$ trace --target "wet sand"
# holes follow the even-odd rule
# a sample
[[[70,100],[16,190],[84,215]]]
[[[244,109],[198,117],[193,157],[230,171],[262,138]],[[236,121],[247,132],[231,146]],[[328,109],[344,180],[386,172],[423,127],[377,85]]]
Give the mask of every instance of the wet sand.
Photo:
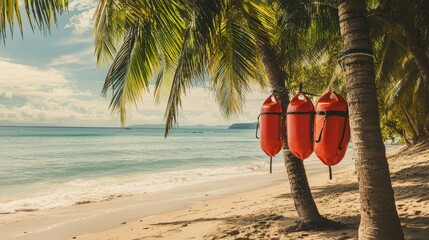
[[[339,230],[323,231],[306,231],[286,234],[285,229],[293,224],[297,219],[287,181],[269,187],[198,202],[179,210],[144,218],[129,222],[118,223],[118,227],[109,230],[81,236],[76,236],[76,239],[217,239],[357,239],[357,230],[359,222],[359,199],[357,179],[353,164],[344,169],[334,172],[334,180],[328,180],[326,173],[313,176],[309,178],[315,200],[321,213],[331,219],[348,224],[345,228]],[[389,153],[389,162],[398,211],[406,239],[427,239],[429,232],[429,143],[404,150],[400,149]]]
[[[359,219],[359,198],[357,180],[351,153],[348,154],[341,164],[334,167],[334,180],[328,180],[327,168],[320,164],[320,167],[312,168],[313,160],[306,162],[307,172],[314,197],[321,213],[331,219],[348,224],[346,228],[336,231],[286,233],[285,229],[293,224],[297,219],[283,163],[277,163],[274,167],[274,175],[265,174],[227,179],[220,181],[194,185],[163,192],[129,196],[117,196],[108,201],[96,203],[85,203],[67,208],[55,209],[44,211],[26,213],[25,217],[15,221],[13,217],[1,216],[0,231],[1,239],[179,239],[356,239]],[[424,239],[429,233],[429,152],[428,145],[411,149],[391,151],[389,161],[398,209],[407,239]]]

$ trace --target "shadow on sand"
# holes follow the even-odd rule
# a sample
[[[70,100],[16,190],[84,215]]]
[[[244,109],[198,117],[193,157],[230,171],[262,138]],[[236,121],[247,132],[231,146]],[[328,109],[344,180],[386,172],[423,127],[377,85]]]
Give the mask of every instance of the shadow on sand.
[[[286,239],[304,239],[316,232],[321,238],[340,239],[358,239],[357,235],[360,219],[360,214],[350,215],[342,215],[338,211],[337,213],[334,205],[342,204],[334,201],[338,196],[350,195],[350,204],[359,204],[356,194],[358,191],[358,183],[353,183],[339,184],[324,186],[312,187],[312,192],[316,202],[318,202],[319,208],[322,206],[326,209],[332,202],[332,212],[324,215],[331,220],[346,224],[343,228],[336,230],[329,230],[306,232],[285,233],[285,229],[295,224],[298,219],[294,216],[287,216],[272,213],[282,212],[274,206],[268,212],[264,211],[258,214],[254,214],[242,216],[238,215],[224,218],[205,218],[195,219],[188,221],[176,221],[160,223],[155,225],[175,225],[184,226],[194,223],[212,221],[218,221],[219,225],[224,224],[228,227],[220,227],[223,232],[223,238],[232,239],[284,239],[272,236],[274,230],[270,231],[273,226],[277,227],[276,234],[286,235]],[[413,164],[391,174],[392,182],[394,186],[395,196],[398,211],[406,239],[426,239],[429,234],[429,216],[420,207],[428,203],[429,199],[429,186],[428,182],[429,174],[429,161],[424,161],[414,162]],[[409,159],[414,157],[418,151],[425,159],[429,159],[429,152],[426,147],[421,149],[403,152],[390,157],[392,161],[396,161],[396,165],[403,161],[404,156]],[[291,193],[286,193],[275,196],[275,198],[282,199],[292,199]],[[354,192],[354,196],[349,194]]]

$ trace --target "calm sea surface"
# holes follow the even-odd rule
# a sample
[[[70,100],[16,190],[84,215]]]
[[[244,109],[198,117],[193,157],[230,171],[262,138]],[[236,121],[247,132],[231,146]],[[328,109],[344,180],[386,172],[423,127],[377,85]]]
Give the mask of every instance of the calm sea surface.
[[[135,195],[172,189],[179,187],[243,176],[269,174],[269,158],[260,150],[259,142],[255,137],[255,130],[205,129],[177,129],[165,140],[162,129],[134,129],[128,130],[117,128],[25,127],[0,127],[0,215],[16,214],[59,207],[64,207],[83,203],[104,201],[127,195]],[[304,162],[309,175],[328,171],[314,154]],[[273,171],[285,171],[281,153],[273,159]],[[337,167],[353,164],[351,142],[344,160]],[[397,148],[398,145],[386,144],[387,150]]]
[[[52,127],[0,127],[0,214],[18,213],[72,205],[90,201],[101,201],[124,195],[131,195],[170,189],[175,187],[228,178],[240,175],[267,174],[268,158],[260,149],[254,130],[200,129],[177,129],[165,140],[162,129],[135,129],[127,130],[115,128],[74,128]],[[282,161],[281,154],[275,160],[279,165]]]

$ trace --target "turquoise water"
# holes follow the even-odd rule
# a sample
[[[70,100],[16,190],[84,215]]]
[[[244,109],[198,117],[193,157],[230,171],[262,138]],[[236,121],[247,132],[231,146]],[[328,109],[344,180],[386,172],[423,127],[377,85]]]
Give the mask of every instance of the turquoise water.
[[[52,127],[0,127],[0,214],[5,214],[67,206],[86,201],[101,201],[119,196],[166,190],[176,187],[227,178],[239,175],[267,174],[268,159],[260,149],[254,130],[200,129],[177,129],[168,139],[164,138],[162,129],[137,129],[127,130],[116,128],[74,128]],[[279,154],[276,161],[280,166],[282,161]],[[284,171],[284,166],[278,169]]]

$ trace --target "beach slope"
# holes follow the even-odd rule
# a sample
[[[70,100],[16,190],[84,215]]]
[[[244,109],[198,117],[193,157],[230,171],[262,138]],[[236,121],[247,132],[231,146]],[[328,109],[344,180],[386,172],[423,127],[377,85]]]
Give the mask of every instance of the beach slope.
[[[317,231],[287,232],[287,228],[295,223],[297,218],[287,182],[265,188],[203,201],[190,205],[180,210],[141,219],[131,222],[118,223],[118,227],[110,230],[76,237],[73,239],[87,239],[91,240],[100,239],[357,239],[357,230],[359,222],[359,198],[357,178],[353,165],[335,173],[333,180],[329,181],[326,174],[315,176],[309,179],[313,194],[321,213],[331,219],[345,223],[347,227],[334,231]],[[389,153],[389,163],[399,216],[407,239],[425,239],[429,234],[429,142],[412,147],[400,149]]]

